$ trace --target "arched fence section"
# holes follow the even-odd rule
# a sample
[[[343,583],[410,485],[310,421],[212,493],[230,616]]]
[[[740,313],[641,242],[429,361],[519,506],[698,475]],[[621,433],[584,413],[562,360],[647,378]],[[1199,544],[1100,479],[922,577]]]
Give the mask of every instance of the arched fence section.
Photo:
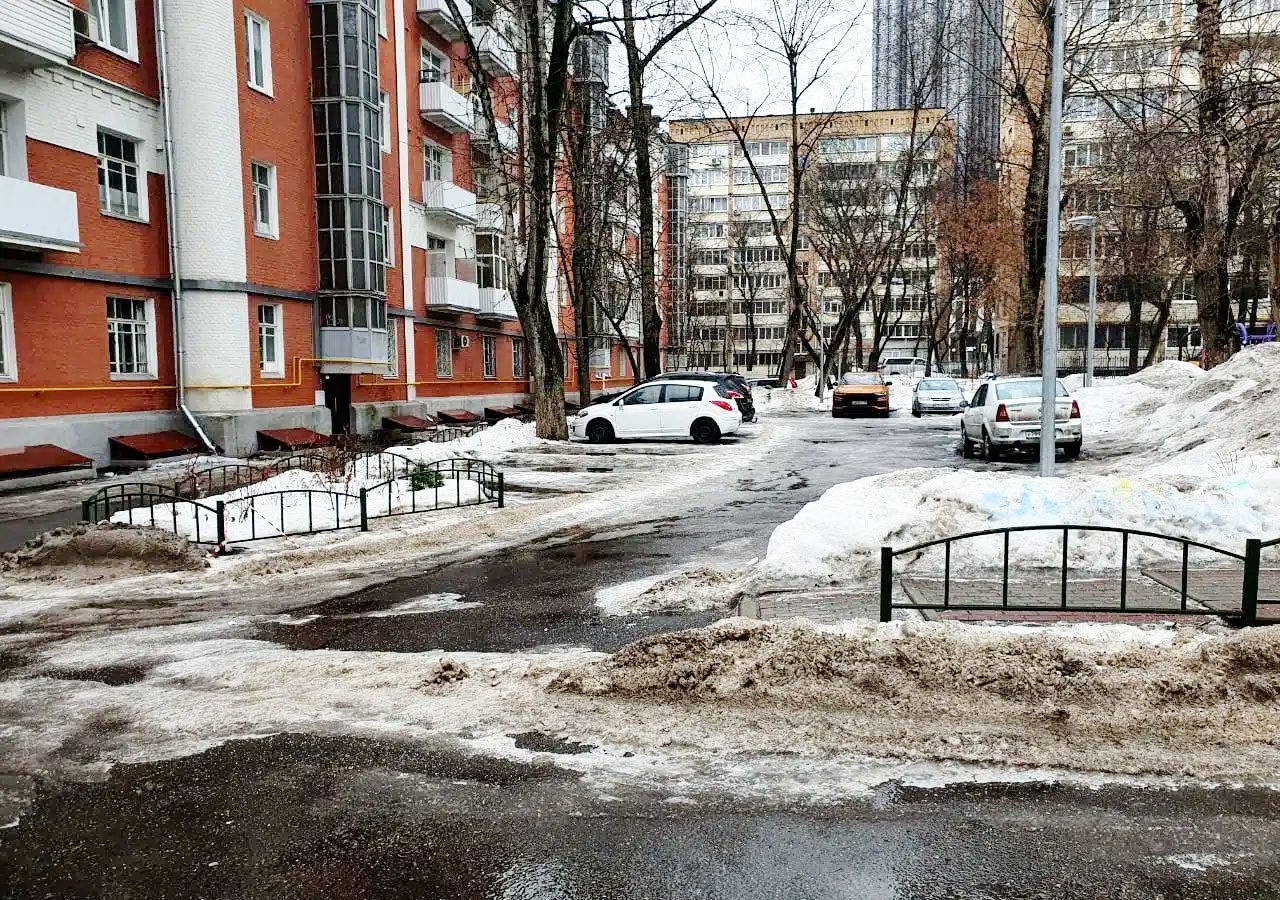
[[[215,545],[221,551],[226,545],[293,535],[305,535],[357,528],[367,532],[370,520],[450,508],[488,504],[505,507],[505,481],[503,473],[482,460],[459,457],[421,463],[399,453],[366,453],[352,460],[335,482],[383,480],[356,490],[304,488],[287,488],[205,503],[182,495],[168,487],[144,483],[126,483],[107,486],[82,502],[82,518],[88,522],[111,520],[129,525],[161,528],[183,536],[194,543]]]
[[[881,547],[879,605],[881,622],[891,621],[895,609],[971,612],[1048,612],[1089,613],[1110,612],[1140,614],[1187,615],[1237,614],[1236,610],[1211,609],[1198,602],[1189,591],[1192,551],[1199,551],[1201,555],[1219,558],[1240,572],[1239,620],[1246,625],[1256,624],[1262,549],[1280,544],[1280,539],[1265,542],[1248,538],[1242,553],[1183,537],[1143,530],[1109,526],[1052,524],[1019,526],[981,530],[940,538],[897,549],[887,545]],[[1117,535],[1119,558],[1119,579],[1113,596],[1081,598],[1072,597],[1069,580],[1071,533],[1104,533]],[[1010,593],[1011,543],[1015,536],[1031,532],[1055,532],[1060,535],[1053,598],[1048,601],[1031,602]],[[970,598],[953,596],[953,546],[960,542],[989,537],[1001,538],[999,598],[976,602]],[[1131,545],[1134,537],[1175,544],[1179,561],[1176,582],[1160,588],[1172,594],[1175,602],[1158,605],[1131,599]],[[918,576],[931,583],[932,593],[926,598],[916,597],[901,601],[895,597],[895,559],[942,548],[942,573]],[[993,574],[982,582],[993,584],[997,581]],[[1048,567],[1037,567],[1034,571],[1039,575]],[[1269,598],[1262,603],[1279,603]]]

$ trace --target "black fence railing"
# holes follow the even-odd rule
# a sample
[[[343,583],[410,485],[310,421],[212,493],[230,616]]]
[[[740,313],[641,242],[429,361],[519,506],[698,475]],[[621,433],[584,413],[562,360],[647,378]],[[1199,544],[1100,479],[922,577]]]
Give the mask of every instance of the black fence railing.
[[[1190,557],[1193,549],[1219,555],[1242,565],[1240,621],[1246,625],[1256,624],[1262,548],[1280,544],[1280,539],[1264,543],[1256,539],[1248,539],[1243,553],[1185,538],[1148,531],[1110,526],[1071,525],[1030,525],[975,531],[924,542],[898,549],[886,545],[881,548],[880,583],[880,621],[891,621],[894,609],[1005,612],[1118,612],[1140,614],[1204,615],[1219,613],[1196,602],[1189,592]],[[1070,532],[1093,532],[1117,534],[1120,541],[1120,573],[1114,606],[1101,607],[1095,603],[1073,602],[1068,586]],[[1054,602],[1028,602],[1019,598],[1010,599],[1010,544],[1012,535],[1029,532],[1061,532],[1060,563],[1056,568],[1058,580]],[[1180,563],[1176,605],[1135,605],[1130,598],[1130,544],[1134,537],[1174,543],[1180,547]],[[952,592],[952,546],[958,542],[1000,535],[1002,542],[999,600],[982,602],[954,598]],[[939,546],[943,549],[942,599],[896,601],[895,596],[895,559],[910,554],[919,554]],[[919,574],[919,578],[937,581],[937,575]]]
[[[194,543],[215,545],[220,551],[228,545],[285,536],[297,536],[357,528],[366,532],[372,519],[492,503],[501,508],[505,506],[505,477],[491,464],[470,458],[452,458],[423,464],[397,454],[368,454],[356,461],[351,477],[363,470],[365,480],[383,476],[386,480],[357,492],[304,488],[283,489],[205,503],[181,496],[166,487],[141,483],[130,483],[107,486],[82,503],[82,518],[90,523],[114,518],[124,524],[159,528],[183,536]]]

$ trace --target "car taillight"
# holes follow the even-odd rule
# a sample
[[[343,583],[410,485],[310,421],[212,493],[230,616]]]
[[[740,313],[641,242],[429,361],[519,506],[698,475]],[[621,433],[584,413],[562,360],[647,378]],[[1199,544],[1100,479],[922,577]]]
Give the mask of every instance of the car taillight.
[[[712,405],[714,405],[726,411],[733,411],[734,407],[730,402],[723,400],[711,400]]]
[[[1010,420],[1008,410],[1004,404],[1000,404],[997,409],[995,419],[998,422],[1009,422]]]
[[[1077,401],[1073,400],[1071,409],[1070,418],[1076,419],[1077,418],[1081,418],[1081,412]]]
[[[730,399],[736,400],[741,398],[744,396],[742,394],[736,391],[730,391],[725,395]]]

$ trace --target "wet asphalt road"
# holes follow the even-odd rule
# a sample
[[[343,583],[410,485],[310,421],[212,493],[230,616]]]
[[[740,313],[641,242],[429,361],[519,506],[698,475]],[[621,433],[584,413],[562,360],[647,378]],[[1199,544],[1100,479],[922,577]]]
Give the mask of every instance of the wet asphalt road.
[[[302,625],[262,625],[256,636],[298,649],[504,651],[551,645],[585,646],[608,652],[647,634],[702,625],[723,616],[724,610],[601,617],[595,605],[596,589],[665,573],[693,559],[721,566],[727,560],[743,563],[764,553],[771,530],[836,483],[910,466],[960,465],[952,418],[915,419],[897,412],[891,419],[834,419],[820,414],[779,418],[785,437],[762,457],[727,475],[720,475],[625,530],[572,539],[559,545],[536,545],[502,556],[446,566],[292,612],[297,616],[320,614],[320,618]],[[451,593],[483,605],[416,618],[358,616],[434,593]],[[742,439],[743,445],[762,438],[758,432]],[[669,464],[681,465],[678,455]]]
[[[959,786],[929,791],[886,785],[864,801],[822,806],[740,803],[730,796],[690,800],[638,785],[606,794],[555,763],[557,752],[582,751],[530,734],[517,745],[548,752],[525,764],[475,756],[454,745],[281,735],[223,745],[187,758],[115,768],[101,784],[36,783],[36,800],[14,827],[0,830],[0,898],[519,898],[523,900],[623,900],[627,898],[1223,898],[1280,897],[1280,804],[1270,791],[1085,789],[1046,785]],[[457,564],[294,613],[320,613],[314,623],[264,630],[260,635],[296,648],[411,651],[431,648],[497,650],[567,643],[608,649],[642,634],[709,621],[720,613],[602,619],[593,608],[596,588],[667,571],[691,557],[720,555],[743,560],[762,553],[772,528],[833,483],[913,465],[958,465],[951,421],[850,421],[813,416],[783,420],[793,430],[766,457],[689,495],[628,533],[570,545],[529,548],[502,559]],[[456,592],[482,606],[420,616],[342,618],[439,592]]]

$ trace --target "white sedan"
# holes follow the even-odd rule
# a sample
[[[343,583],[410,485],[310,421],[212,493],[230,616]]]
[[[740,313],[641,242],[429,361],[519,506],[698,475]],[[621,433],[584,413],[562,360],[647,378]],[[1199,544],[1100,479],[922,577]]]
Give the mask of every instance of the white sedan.
[[[638,386],[612,401],[592,405],[580,411],[570,424],[573,436],[598,443],[618,438],[642,438],[687,437],[702,443],[715,443],[723,435],[738,431],[743,421],[737,405],[720,384],[713,382],[666,379]]]
[[[1014,377],[989,380],[980,386],[962,417],[961,430],[962,454],[969,459],[980,450],[987,461],[998,460],[1007,451],[1018,450],[1037,451],[1042,427],[1041,412],[1041,378]],[[1059,379],[1056,391],[1054,425],[1055,446],[1063,451],[1068,460],[1078,458],[1082,445],[1082,424],[1080,407]]]

